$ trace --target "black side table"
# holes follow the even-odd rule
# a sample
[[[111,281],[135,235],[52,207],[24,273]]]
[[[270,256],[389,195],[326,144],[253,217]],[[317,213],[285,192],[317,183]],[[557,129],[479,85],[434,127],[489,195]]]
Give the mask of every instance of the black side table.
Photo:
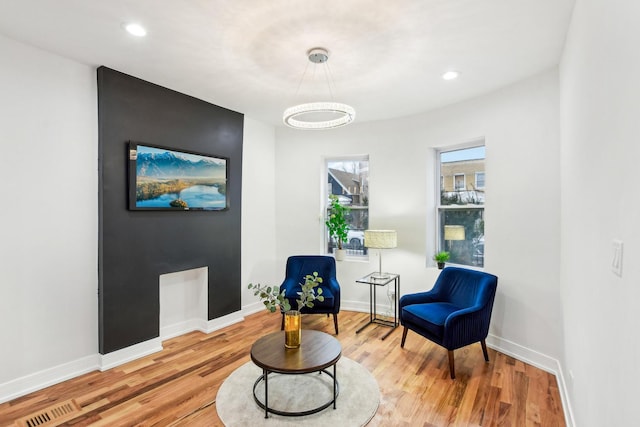
[[[399,326],[398,315],[398,305],[400,289],[400,275],[392,273],[381,273],[375,272],[369,274],[366,276],[357,280],[356,283],[368,284],[370,288],[370,318],[368,322],[357,330],[356,333],[360,332],[368,326],[375,323],[393,328],[385,334],[381,339],[383,340]],[[394,289],[395,293],[394,298],[394,318],[393,322],[383,319],[377,317],[376,306],[377,302],[376,297],[376,287],[385,286],[394,281]],[[386,276],[382,278],[377,278],[380,276]]]

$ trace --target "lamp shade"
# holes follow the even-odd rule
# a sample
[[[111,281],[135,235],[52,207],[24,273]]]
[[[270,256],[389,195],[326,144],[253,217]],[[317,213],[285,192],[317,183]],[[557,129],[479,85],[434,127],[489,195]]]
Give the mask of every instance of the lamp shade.
[[[444,240],[465,240],[465,229],[463,225],[444,225]]]
[[[364,246],[368,248],[385,249],[389,249],[397,247],[397,234],[395,230],[365,230],[364,235]]]

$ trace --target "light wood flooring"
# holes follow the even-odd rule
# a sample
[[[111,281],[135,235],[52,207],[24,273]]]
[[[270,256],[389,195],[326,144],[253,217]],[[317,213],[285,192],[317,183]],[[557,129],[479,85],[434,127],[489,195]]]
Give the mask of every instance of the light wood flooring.
[[[400,348],[401,326],[383,341],[379,338],[390,329],[373,324],[359,334],[354,331],[368,320],[368,314],[344,311],[339,314],[340,333],[338,337],[343,347],[343,355],[357,361],[371,371],[380,386],[381,401],[376,415],[368,426],[544,426],[565,426],[562,407],[555,376],[489,348],[490,363],[484,361],[480,343],[455,351],[456,380],[449,379],[447,351],[410,331],[404,349]],[[252,344],[258,337],[280,329],[280,315],[264,311],[247,317],[244,321],[207,335],[199,332],[193,332],[165,341],[163,351],[106,371],[89,373],[0,405],[0,426],[16,426],[16,419],[72,398],[81,410],[60,418],[65,425],[82,426],[221,426],[216,410],[215,399],[219,387],[228,375],[250,359],[249,352]],[[332,319],[321,315],[304,315],[303,328],[322,330],[334,334]],[[252,409],[255,402],[248,402],[247,407]]]

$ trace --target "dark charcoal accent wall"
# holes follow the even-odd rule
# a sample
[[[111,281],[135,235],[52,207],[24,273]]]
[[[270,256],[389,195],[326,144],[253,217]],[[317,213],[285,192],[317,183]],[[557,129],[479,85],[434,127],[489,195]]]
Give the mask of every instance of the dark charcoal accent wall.
[[[241,210],[243,115],[104,67],[97,69],[99,117],[99,352],[106,354],[159,336],[159,274],[208,266],[208,318],[213,319],[241,309]],[[131,141],[184,149],[228,158],[229,180],[227,187],[229,206],[225,211],[133,211],[127,210],[127,143]]]

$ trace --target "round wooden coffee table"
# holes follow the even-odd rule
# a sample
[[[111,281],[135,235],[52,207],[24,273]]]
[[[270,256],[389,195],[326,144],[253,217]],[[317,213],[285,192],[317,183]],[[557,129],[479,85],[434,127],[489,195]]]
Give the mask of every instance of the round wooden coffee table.
[[[336,374],[336,364],[341,356],[341,344],[337,339],[330,335],[320,331],[308,330],[302,330],[301,346],[296,349],[287,349],[284,345],[284,331],[276,332],[265,336],[257,340],[251,348],[251,360],[264,371],[254,384],[253,393],[255,401],[265,412],[265,418],[268,418],[268,413],[286,416],[303,416],[319,412],[332,404],[335,410],[339,387]],[[268,407],[268,375],[274,373],[291,375],[312,373],[313,372],[323,373],[333,378],[333,398],[327,402],[313,409],[300,412],[291,412]],[[256,394],[256,388],[263,380],[265,384],[264,403],[259,400]],[[328,367],[333,367],[333,374],[327,371]]]

